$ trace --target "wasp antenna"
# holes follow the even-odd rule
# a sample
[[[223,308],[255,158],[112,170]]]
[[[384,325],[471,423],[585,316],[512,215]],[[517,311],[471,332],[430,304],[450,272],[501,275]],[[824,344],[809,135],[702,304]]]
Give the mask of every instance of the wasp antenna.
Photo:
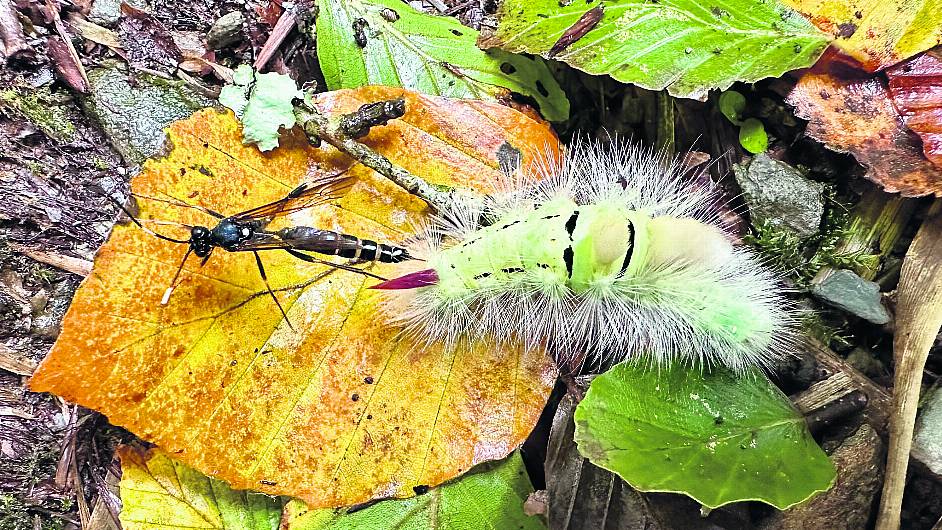
[[[140,219],[141,222],[152,223],[150,224],[159,225],[169,226],[182,227],[191,230],[195,226],[188,224],[174,221],[170,221],[153,219]]]
[[[188,244],[190,241],[170,237],[156,232],[144,226],[138,218],[133,214],[122,204],[120,202],[110,195],[105,193],[104,197],[114,204],[135,224],[146,233],[160,239],[176,243]]]
[[[209,215],[219,219],[225,218],[225,216],[216,211],[200,205],[191,204],[171,195],[161,192],[166,198],[133,193],[130,194],[135,197],[162,203],[168,204],[179,207],[193,209]]]
[[[194,209],[201,212],[205,213],[218,219],[224,219],[226,216],[216,211],[204,206],[187,203],[183,200],[168,194],[164,193],[163,194],[170,198],[162,201],[166,203],[186,208]],[[156,200],[162,200],[160,199],[155,199]]]

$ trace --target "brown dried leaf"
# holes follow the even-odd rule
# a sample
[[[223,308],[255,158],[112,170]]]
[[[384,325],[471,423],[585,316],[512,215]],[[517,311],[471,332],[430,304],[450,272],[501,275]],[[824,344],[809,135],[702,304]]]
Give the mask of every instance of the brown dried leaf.
[[[934,194],[942,197],[942,171],[924,158],[920,138],[906,127],[889,94],[885,80],[879,75],[873,75],[854,68],[841,60],[833,53],[829,53],[801,78],[788,97],[788,103],[794,106],[798,116],[809,121],[806,133],[835,151],[851,153],[859,162],[868,168],[866,176],[889,192],[899,192],[902,196],[913,197]]]
[[[942,49],[937,49],[918,56],[886,71],[889,81],[889,93],[907,126],[922,138],[924,155],[937,167],[942,168]]]

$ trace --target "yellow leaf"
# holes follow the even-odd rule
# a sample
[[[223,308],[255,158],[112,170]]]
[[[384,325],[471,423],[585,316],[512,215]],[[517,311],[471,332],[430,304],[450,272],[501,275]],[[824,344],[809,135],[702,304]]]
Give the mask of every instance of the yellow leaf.
[[[265,251],[262,256],[270,281],[296,330],[289,329],[266,291],[250,253],[216,251],[204,266],[190,260],[167,306],[159,304],[186,247],[152,237],[131,224],[117,225],[96,258],[95,267],[76,294],[56,344],[31,381],[32,390],[52,392],[93,409],[202,472],[228,481],[234,487],[302,498],[313,507],[347,506],[377,498],[413,496],[413,487],[438,485],[485,461],[503,458],[526,438],[544,406],[556,375],[552,364],[543,353],[482,346],[443,352],[440,344],[423,349],[384,324],[369,277],[302,262],[282,251]],[[328,115],[352,111],[367,102],[404,96],[408,114],[372,131],[366,142],[398,164],[434,183],[487,189],[499,175],[497,152],[506,142],[524,152],[524,164],[534,163],[529,150],[556,151],[558,143],[547,126],[503,105],[423,96],[400,89],[368,87],[320,95],[315,103]],[[244,145],[233,115],[206,109],[168,128],[172,148],[165,158],[150,161],[132,183],[134,193],[153,197],[165,194],[230,215],[279,198],[302,182],[349,168],[352,160],[330,148],[314,149],[298,131],[283,137],[280,148],[266,154]],[[347,171],[359,180],[340,201],[291,214],[283,223],[333,229],[382,241],[399,242],[427,212],[425,204],[361,165]],[[139,198],[140,218],[213,226],[215,220],[201,211]],[[151,223],[151,227],[186,239],[185,229]],[[377,274],[395,276],[394,265],[375,266]]]
[[[233,490],[220,481],[205,476],[188,467],[173,460],[159,450],[140,451],[129,446],[119,446],[117,451],[122,467],[122,479],[119,485],[122,503],[120,519],[123,530],[222,529],[275,530],[281,520],[283,500],[262,494]]]
[[[820,29],[835,36],[834,45],[861,63],[869,71],[876,71],[893,65],[942,42],[942,11],[937,0],[783,0],[784,4],[793,8],[805,15]]]

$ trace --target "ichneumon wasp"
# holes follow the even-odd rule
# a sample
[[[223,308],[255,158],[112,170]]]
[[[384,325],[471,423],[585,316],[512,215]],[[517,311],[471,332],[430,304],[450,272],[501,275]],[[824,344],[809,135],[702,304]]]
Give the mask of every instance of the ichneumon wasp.
[[[167,303],[185,264],[191,253],[202,259],[201,266],[207,262],[216,248],[231,252],[252,252],[261,277],[268,291],[287,323],[291,327],[285,311],[271,287],[260,255],[259,250],[284,250],[293,256],[306,262],[325,265],[338,269],[366,275],[381,280],[385,278],[349,264],[331,262],[312,256],[304,251],[370,262],[397,263],[412,258],[404,247],[379,243],[375,241],[333,231],[304,226],[291,226],[275,231],[267,230],[268,225],[277,218],[300,210],[313,207],[338,198],[350,188],[355,180],[341,172],[298,186],[281,199],[232,215],[227,216],[206,207],[190,204],[176,199],[148,198],[203,212],[219,220],[214,227],[182,225],[190,230],[190,239],[180,239],[161,234],[147,227],[121,204],[109,197],[135,224],[147,233],[164,240],[189,246],[161,301],[162,305]]]

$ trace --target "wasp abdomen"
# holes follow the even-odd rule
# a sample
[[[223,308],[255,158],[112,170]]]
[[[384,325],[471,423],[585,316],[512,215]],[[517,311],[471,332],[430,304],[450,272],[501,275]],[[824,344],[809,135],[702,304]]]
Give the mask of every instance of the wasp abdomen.
[[[393,245],[382,244],[375,241],[337,232],[310,227],[298,226],[283,229],[276,233],[282,240],[292,248],[298,250],[304,250],[351,259],[358,259],[388,263],[397,263],[411,258],[406,248]]]

